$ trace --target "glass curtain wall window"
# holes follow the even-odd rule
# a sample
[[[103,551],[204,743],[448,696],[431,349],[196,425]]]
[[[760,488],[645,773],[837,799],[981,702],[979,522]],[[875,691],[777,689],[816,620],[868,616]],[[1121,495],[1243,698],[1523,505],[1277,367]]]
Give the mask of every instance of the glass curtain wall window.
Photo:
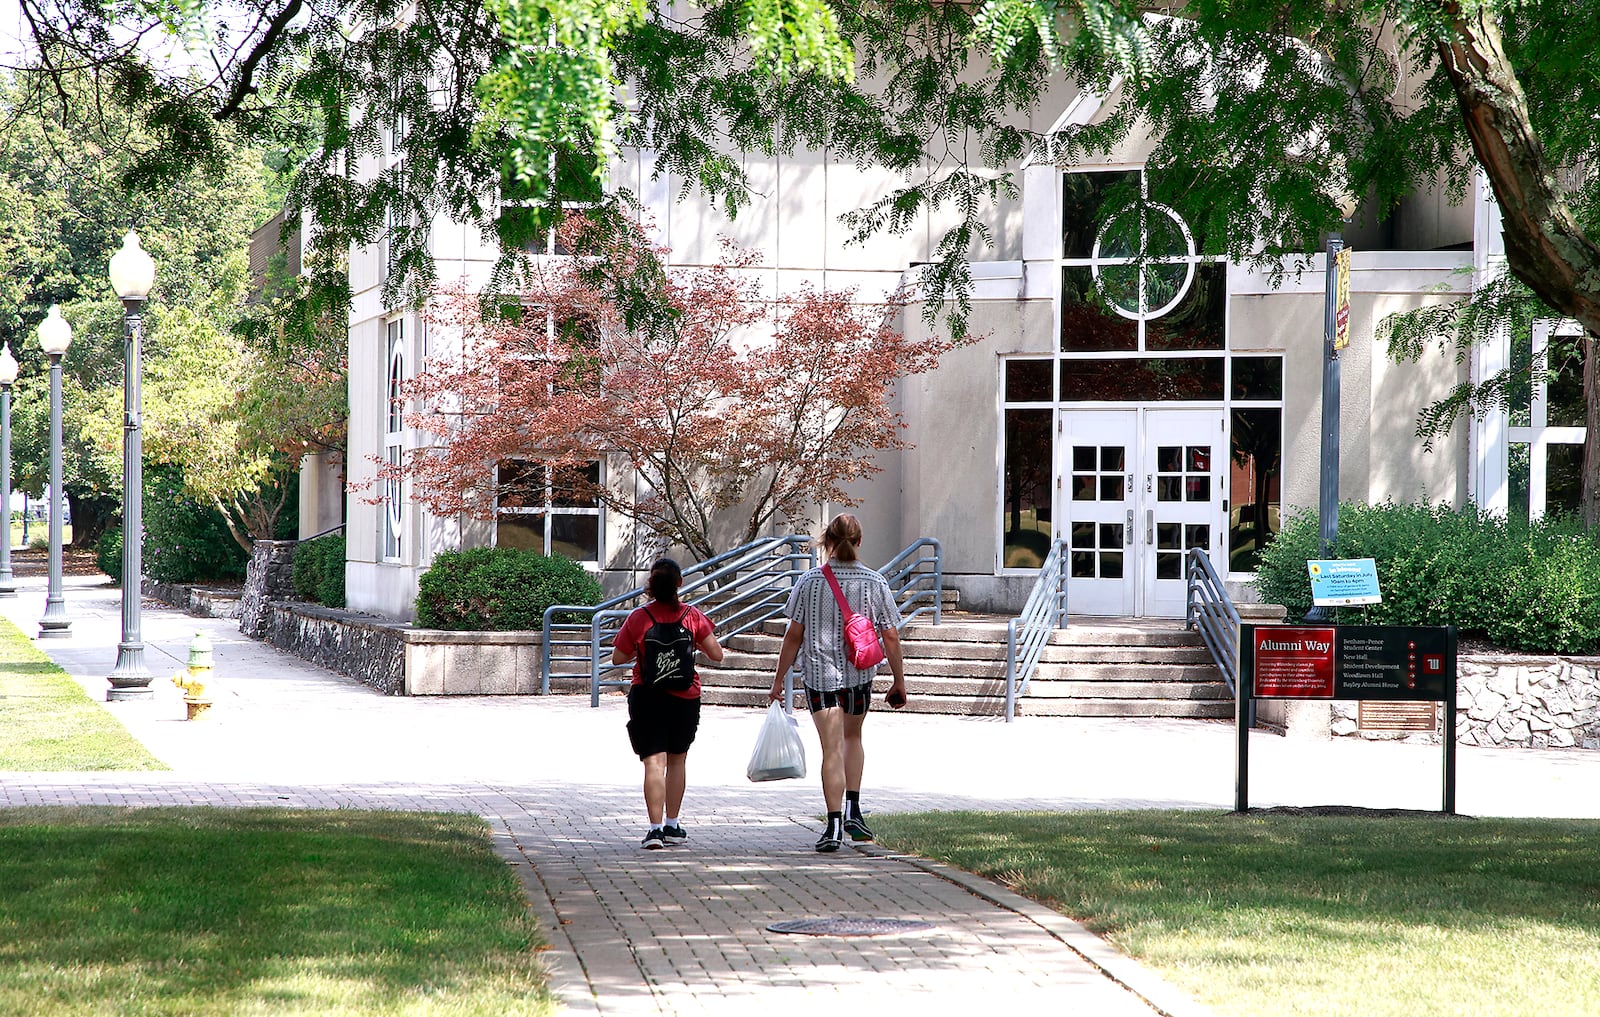
[[[401,395],[406,372],[404,319],[393,319],[386,324],[387,356],[384,439],[385,458],[391,469],[398,469],[402,462],[404,442],[404,407]],[[392,478],[383,483],[381,549],[384,562],[399,563],[402,559],[403,490],[400,479]]]
[[[1049,358],[1015,358],[1001,361],[1004,436],[1000,568],[1040,568],[1049,552],[1052,530],[1054,403],[1054,360]]]
[[[1283,356],[1274,355],[1240,355],[1230,358],[1230,506],[1228,514],[1227,568],[1233,572],[1255,572],[1262,552],[1280,530],[1281,510]]]
[[[1582,386],[1582,329],[1573,322],[1540,319],[1528,330],[1516,329],[1512,337],[1512,368],[1531,371],[1531,380],[1509,393],[1509,514],[1514,518],[1535,519],[1551,513],[1579,511],[1584,462],[1585,410]]]

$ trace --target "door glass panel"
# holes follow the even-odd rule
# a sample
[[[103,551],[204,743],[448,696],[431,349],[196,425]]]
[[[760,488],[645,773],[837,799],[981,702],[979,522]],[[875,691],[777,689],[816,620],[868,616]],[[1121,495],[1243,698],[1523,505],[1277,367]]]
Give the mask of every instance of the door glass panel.
[[[1198,501],[1209,501],[1211,488],[1210,478],[1206,476],[1195,477],[1191,476],[1186,479],[1186,500],[1193,502]]]
[[[1208,262],[1195,265],[1195,274],[1188,290],[1175,308],[1162,317],[1150,320],[1146,327],[1146,349],[1154,351],[1201,350],[1220,350],[1224,348],[1226,301],[1226,273],[1224,264]],[[1184,266],[1161,266],[1161,271],[1178,273],[1187,272]],[[1156,293],[1152,284],[1151,308],[1160,307],[1155,301]],[[1183,281],[1180,273],[1176,280]]]
[[[1003,542],[1003,561],[1006,568],[1036,568],[1042,565],[1049,552],[1053,493],[1055,486],[1056,470],[1052,455],[1054,434],[1052,410],[1046,409],[1006,409],[1005,414],[1005,452]]]
[[[1157,477],[1157,500],[1161,502],[1175,502],[1182,501],[1182,477]]]
[[[1192,525],[1185,526],[1185,548],[1192,548],[1199,547],[1208,550],[1210,545],[1209,526],[1205,525]]]
[[[1095,524],[1091,522],[1073,522],[1071,529],[1071,547],[1076,548],[1091,548],[1095,546]]]
[[[1103,552],[1100,556],[1101,571],[1100,577],[1106,579],[1121,579],[1123,575],[1123,554],[1119,552]]]
[[[1123,524],[1104,523],[1100,524],[1100,547],[1120,549],[1123,545],[1125,528]]]
[[[1101,449],[1101,470],[1106,471],[1113,471],[1120,472],[1124,470],[1125,456],[1125,449],[1120,446],[1106,446]]]
[[[1182,554],[1173,552],[1159,552],[1156,557],[1156,579],[1161,580],[1167,580],[1182,579]]]
[[[1050,402],[1053,398],[1052,383],[1053,361],[1048,359],[1014,359],[1005,361],[1005,402]]]
[[[1265,357],[1236,356],[1232,358],[1232,398],[1236,400],[1277,400],[1283,398],[1282,369],[1282,358],[1277,356]]]
[[[1067,258],[1089,258],[1101,227],[1111,215],[1138,198],[1140,189],[1139,171],[1133,170],[1064,173],[1062,177],[1062,257]]]
[[[1222,400],[1225,362],[1222,357],[1192,357],[1095,359],[1070,359],[1061,361],[1060,397],[1063,402],[1101,401],[1120,402],[1143,401]]]
[[[1182,549],[1181,539],[1182,529],[1181,523],[1158,523],[1156,527],[1156,547],[1163,549]]]
[[[1089,266],[1064,266],[1062,270],[1060,338],[1060,349],[1070,352],[1136,351],[1138,344],[1138,322],[1118,315],[1108,304]]]
[[[1209,470],[1210,446],[1189,446],[1187,450],[1187,471],[1192,472],[1204,472]]]
[[[1093,551],[1073,551],[1071,555],[1071,575],[1075,578],[1095,578],[1095,560],[1096,556]]]
[[[1100,480],[1100,501],[1120,501],[1124,499],[1124,479],[1119,473],[1118,475],[1102,476]]]
[[[1073,472],[1092,472],[1095,468],[1095,446],[1073,446]]]
[[[1160,446],[1157,451],[1157,471],[1164,473],[1174,473],[1182,471],[1181,458],[1182,450],[1181,446]]]
[[[1277,408],[1235,410],[1232,416],[1231,514],[1228,524],[1228,564],[1231,571],[1255,572],[1261,552],[1278,531],[1280,523],[1280,470],[1282,447],[1282,411]],[[1526,501],[1526,485],[1524,481],[1524,506]]]

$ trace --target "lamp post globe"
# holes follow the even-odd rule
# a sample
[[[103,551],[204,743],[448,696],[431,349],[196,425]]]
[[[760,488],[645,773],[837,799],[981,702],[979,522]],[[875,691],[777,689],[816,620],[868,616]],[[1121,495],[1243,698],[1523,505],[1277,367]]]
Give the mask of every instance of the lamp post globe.
[[[61,313],[59,305],[52,305],[45,320],[38,326],[38,337],[41,348],[50,358],[50,407],[49,549],[47,597],[39,634],[41,638],[63,637],[69,634],[70,620],[66,614],[62,592],[62,389],[61,360],[71,343],[72,329]]]
[[[9,348],[9,342],[0,347],[0,508],[4,508],[0,515],[0,598],[15,597],[16,591],[12,563],[12,547],[10,521],[11,489],[11,419],[10,406],[11,388],[18,376],[19,365]]]
[[[121,603],[122,636],[114,669],[108,676],[107,700],[143,699],[151,696],[151,676],[145,664],[141,625],[142,547],[142,408],[141,377],[142,307],[155,281],[155,263],[142,248],[136,232],[127,232],[122,247],[111,257],[108,272],[111,283],[123,305],[125,326],[124,361],[123,516]]]

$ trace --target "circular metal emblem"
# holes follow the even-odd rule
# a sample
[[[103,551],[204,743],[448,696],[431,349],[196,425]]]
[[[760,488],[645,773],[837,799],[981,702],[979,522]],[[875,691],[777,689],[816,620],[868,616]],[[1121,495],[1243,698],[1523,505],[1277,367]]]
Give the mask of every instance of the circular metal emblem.
[[[867,918],[809,918],[777,922],[767,926],[767,931],[803,935],[848,937],[902,935],[932,931],[936,928],[932,923],[910,920]]]

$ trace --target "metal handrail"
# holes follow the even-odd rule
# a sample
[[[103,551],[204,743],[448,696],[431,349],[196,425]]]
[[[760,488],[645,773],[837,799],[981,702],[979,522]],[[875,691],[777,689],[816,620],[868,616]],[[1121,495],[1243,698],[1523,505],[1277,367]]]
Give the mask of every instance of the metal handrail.
[[[702,611],[715,623],[721,641],[757,629],[781,614],[799,577],[817,564],[809,537],[787,536],[750,543],[686,570],[679,598]],[[935,624],[942,624],[942,545],[934,538],[919,538],[900,552],[879,571],[888,581],[901,612],[901,629],[913,619],[932,612]],[[601,689],[629,684],[632,664],[612,664],[610,656],[616,633],[636,602],[644,597],[643,587],[615,597],[592,609],[585,640],[590,668],[591,706],[598,706]],[[553,611],[582,609],[552,607],[547,613],[546,645],[575,645],[557,638],[562,626],[549,626]],[[541,690],[548,693],[550,650],[546,650]],[[785,676],[785,703],[790,702],[791,676]],[[583,626],[568,623],[569,631]]]
[[[585,663],[590,673],[590,683],[600,680],[600,674],[612,666],[605,661],[606,651],[622,622],[602,628],[611,635],[596,635],[602,612],[621,611],[624,618],[645,596],[645,587],[636,587],[595,604],[553,604],[544,611],[544,645],[539,653],[539,695],[550,696],[550,666],[555,658]],[[751,541],[684,569],[681,594],[689,604],[708,599],[711,593],[689,600],[696,590],[726,590],[744,585],[730,578],[765,560],[786,562],[786,572],[794,572],[798,560],[814,561],[810,537],[784,536]],[[737,632],[745,632],[765,619],[745,621]],[[772,569],[756,569],[764,575]],[[609,613],[605,623],[615,619]]]
[[[1016,699],[1025,692],[1053,632],[1067,623],[1067,576],[1065,566],[1068,556],[1065,539],[1056,539],[1040,570],[1039,575],[1020,616],[1008,622],[1005,682],[1005,721],[1014,720]]]
[[[1230,692],[1237,698],[1238,656],[1238,639],[1241,621],[1238,612],[1204,550],[1197,547],[1190,550],[1188,557],[1185,628],[1199,631]]]
[[[938,539],[925,537],[912,542],[879,570],[894,591],[901,618],[899,628],[903,628],[920,615],[932,612],[934,625],[942,625],[943,583],[942,560],[942,545]]]

